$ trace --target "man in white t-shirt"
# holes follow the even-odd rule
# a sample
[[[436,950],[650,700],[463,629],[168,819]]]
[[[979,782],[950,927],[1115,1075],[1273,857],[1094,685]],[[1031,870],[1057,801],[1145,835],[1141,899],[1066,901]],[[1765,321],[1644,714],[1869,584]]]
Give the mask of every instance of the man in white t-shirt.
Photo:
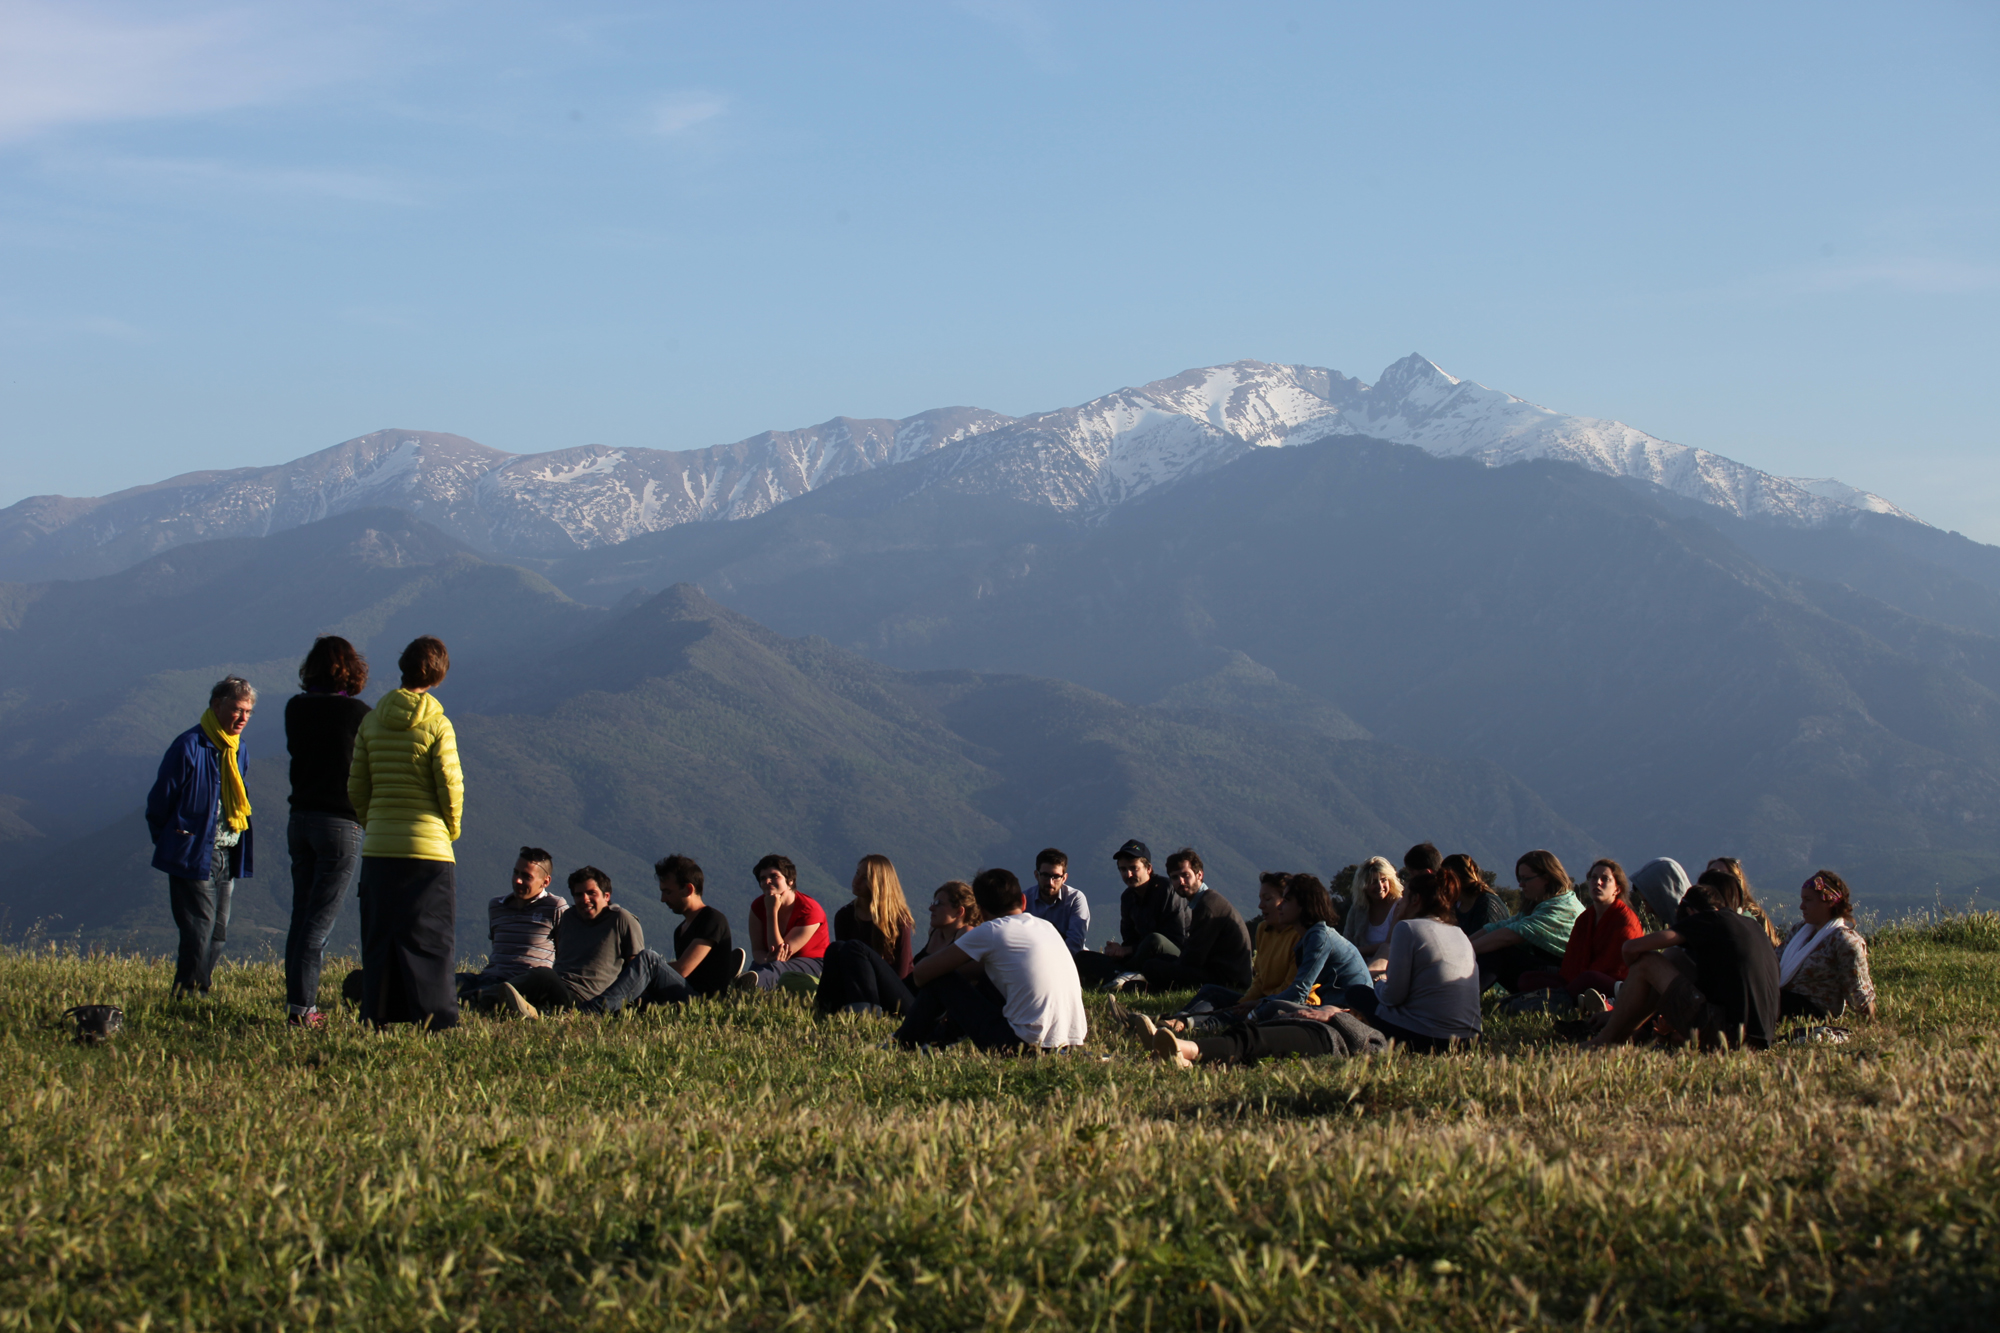
[[[917,991],[916,1004],[895,1038],[904,1047],[942,1043],[962,1036],[987,1051],[1051,1050],[1084,1044],[1088,1031],[1079,978],[1063,936],[1049,923],[1028,913],[1019,881],[1009,870],[983,871],[973,882],[974,897],[987,920],[917,965],[910,978]]]

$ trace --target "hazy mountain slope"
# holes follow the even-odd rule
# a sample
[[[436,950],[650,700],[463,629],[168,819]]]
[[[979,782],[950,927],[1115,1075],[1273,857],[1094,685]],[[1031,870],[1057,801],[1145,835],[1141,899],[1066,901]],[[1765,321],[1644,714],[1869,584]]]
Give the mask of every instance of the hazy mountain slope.
[[[535,576],[485,562],[404,515],[377,513],[338,518],[271,538],[196,546],[107,579],[40,590],[4,640],[12,661],[36,670],[35,697],[0,721],[13,795],[46,826],[13,843],[0,909],[14,931],[38,921],[100,941],[166,948],[172,931],[137,809],[166,740],[193,720],[214,677],[253,653],[308,641],[311,622],[352,631],[391,684],[390,658],[410,634],[434,629],[452,645],[455,665],[439,696],[457,725],[470,793],[460,856],[460,945],[478,950],[487,896],[500,891],[519,844],[549,846],[564,871],[588,860],[606,869],[655,935],[672,925],[651,895],[648,862],[670,849],[692,852],[712,869],[716,900],[737,910],[747,901],[749,864],[771,849],[794,856],[810,889],[839,902],[855,859],[878,849],[897,859],[915,893],[993,862],[1020,866],[1051,841],[1074,851],[1079,881],[1110,903],[1109,851],[1127,836],[1201,845],[1222,887],[1248,903],[1256,870],[1278,864],[1324,870],[1435,835],[1498,858],[1517,844],[1549,843],[1583,855],[1596,844],[1494,765],[1445,762],[1367,741],[1329,739],[1354,724],[1322,704],[1303,727],[1244,717],[1293,698],[1287,687],[1240,660],[1187,695],[1212,707],[1138,708],[1059,681],[953,673],[909,676],[815,639],[786,639],[682,586],[613,615],[572,604]],[[281,711],[297,656],[291,651],[249,668],[265,693],[245,744],[262,867],[237,900],[237,939],[275,941],[289,911]],[[74,695],[48,665],[76,652],[95,628],[120,644]],[[187,610],[223,604],[227,595],[261,612],[188,639]],[[295,585],[300,606],[283,608],[274,595]],[[352,942],[351,907],[334,940]]]
[[[439,633],[454,648],[453,688],[464,695],[526,652],[536,660],[608,614],[571,601],[536,574],[483,561],[446,536],[399,511],[363,511],[268,538],[191,544],[104,579],[4,588],[8,612],[0,624],[0,680],[7,682],[0,722],[0,795],[16,800],[15,814],[36,834],[66,839],[96,826],[124,808],[135,785],[143,793],[167,741],[199,718],[209,683],[234,670],[261,687],[260,712],[245,741],[248,758],[282,756],[282,701],[296,689],[296,668],[317,633],[342,633],[372,656],[371,698],[396,684],[395,657],[419,633]]]

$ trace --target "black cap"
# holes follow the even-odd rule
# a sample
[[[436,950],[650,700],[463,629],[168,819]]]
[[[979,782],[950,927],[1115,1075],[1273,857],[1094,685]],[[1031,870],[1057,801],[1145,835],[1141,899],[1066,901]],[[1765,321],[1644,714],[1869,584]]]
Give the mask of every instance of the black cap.
[[[1149,849],[1145,843],[1135,839],[1126,841],[1114,854],[1114,860],[1132,859],[1145,861],[1150,865],[1153,859]]]

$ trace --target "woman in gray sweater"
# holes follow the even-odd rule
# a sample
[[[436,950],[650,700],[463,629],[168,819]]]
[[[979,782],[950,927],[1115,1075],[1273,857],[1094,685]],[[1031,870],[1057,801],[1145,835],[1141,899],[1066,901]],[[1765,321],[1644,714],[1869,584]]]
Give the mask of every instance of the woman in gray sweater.
[[[1390,936],[1387,973],[1375,986],[1355,985],[1345,991],[1345,1005],[1389,1038],[1417,1052],[1438,1052],[1480,1038],[1480,991],[1477,962],[1469,937],[1456,925],[1456,884],[1431,872],[1417,872],[1406,885],[1402,914]]]

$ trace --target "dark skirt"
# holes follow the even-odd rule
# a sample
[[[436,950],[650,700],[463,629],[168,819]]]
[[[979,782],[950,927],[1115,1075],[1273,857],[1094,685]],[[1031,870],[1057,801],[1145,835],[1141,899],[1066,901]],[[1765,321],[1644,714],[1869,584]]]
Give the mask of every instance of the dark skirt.
[[[379,1025],[403,1022],[424,1024],[433,1030],[454,1026],[459,1019],[454,975],[456,894],[454,862],[407,858],[362,857],[358,891],[361,918],[363,975],[362,1020]]]

